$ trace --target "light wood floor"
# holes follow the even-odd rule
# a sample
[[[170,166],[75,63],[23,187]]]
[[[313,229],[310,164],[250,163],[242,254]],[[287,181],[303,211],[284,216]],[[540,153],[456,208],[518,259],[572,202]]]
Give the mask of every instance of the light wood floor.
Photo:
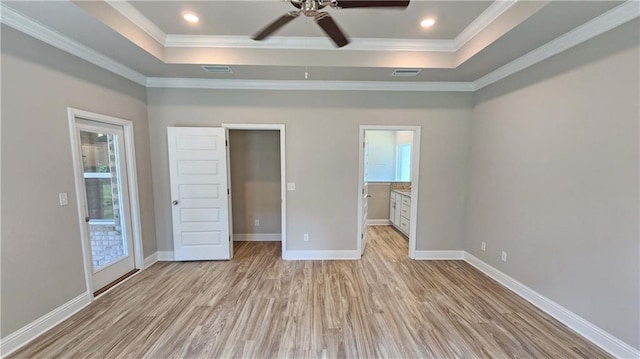
[[[412,261],[407,258],[407,242],[391,227],[373,227],[370,233],[370,242],[361,261],[281,261],[280,243],[237,242],[234,260],[226,262],[157,263],[101,298],[15,354],[14,357],[50,357],[207,358],[265,358],[276,357],[307,358],[482,358],[496,357],[540,358],[609,357],[604,352],[462,261]]]

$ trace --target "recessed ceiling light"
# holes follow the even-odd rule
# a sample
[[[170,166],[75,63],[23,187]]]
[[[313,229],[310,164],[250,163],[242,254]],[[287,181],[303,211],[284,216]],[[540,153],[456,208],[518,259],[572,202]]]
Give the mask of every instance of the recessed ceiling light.
[[[427,19],[425,19],[420,23],[421,27],[430,27],[434,25],[435,23],[435,19],[431,18]]]
[[[190,13],[184,13],[183,16],[184,19],[189,22],[194,23],[198,22],[199,20],[198,15],[197,17],[194,13]]]

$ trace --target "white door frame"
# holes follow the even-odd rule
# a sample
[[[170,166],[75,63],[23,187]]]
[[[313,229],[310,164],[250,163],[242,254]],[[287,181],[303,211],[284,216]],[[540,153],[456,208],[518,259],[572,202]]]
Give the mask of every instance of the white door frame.
[[[229,123],[224,123],[220,126],[228,130],[277,130],[280,134],[280,156],[281,178],[281,239],[282,253],[281,255],[284,260],[285,254],[287,250],[286,241],[286,181],[286,167],[285,124],[251,124]],[[230,218],[233,216],[230,212]]]
[[[138,186],[135,153],[133,125],[132,121],[68,107],[68,117],[74,172],[76,198],[84,264],[84,270],[87,292],[93,295],[94,291],[92,277],[92,256],[89,244],[89,234],[86,226],[84,209],[86,201],[85,194],[81,186],[84,182],[82,163],[80,156],[81,151],[81,145],[78,140],[76,118],[98,122],[122,127],[124,134],[124,143],[128,185],[131,222],[131,227],[133,238],[134,263],[136,269],[143,270],[144,264],[139,203]]]
[[[359,168],[358,175],[358,218],[357,245],[358,253],[362,253],[362,237],[363,231],[367,229],[362,227],[362,221],[360,220],[363,214],[363,200],[362,195],[363,189],[364,167],[364,149],[363,147],[365,130],[409,131],[414,131],[412,147],[411,170],[411,215],[409,239],[409,258],[415,259],[416,247],[417,211],[418,204],[419,174],[420,148],[421,126],[382,125],[360,125],[359,136],[359,159],[358,164]]]

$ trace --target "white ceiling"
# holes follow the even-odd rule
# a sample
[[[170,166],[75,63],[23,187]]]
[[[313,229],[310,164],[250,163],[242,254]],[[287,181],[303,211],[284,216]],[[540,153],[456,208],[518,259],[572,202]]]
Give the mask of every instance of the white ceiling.
[[[86,47],[90,48],[147,77],[162,77],[240,80],[302,80],[306,71],[310,80],[335,81],[369,81],[408,82],[449,81],[471,82],[478,79],[579,26],[620,5],[621,1],[476,1],[412,1],[407,10],[353,9],[329,9],[335,19],[352,38],[353,43],[337,50],[313,22],[301,17],[286,26],[275,37],[264,42],[252,41],[250,36],[273,19],[294,8],[286,2],[265,0],[255,1],[231,1],[145,1],[117,2],[93,1],[89,2],[57,1],[3,1],[3,5]],[[207,74],[199,66],[203,64],[224,64],[232,67],[233,74]],[[390,72],[399,67],[422,68],[419,76],[406,78],[392,77]],[[179,15],[188,9],[200,15],[201,21],[196,27],[186,24]],[[438,19],[437,25],[429,32],[419,28],[418,21],[427,15]]]

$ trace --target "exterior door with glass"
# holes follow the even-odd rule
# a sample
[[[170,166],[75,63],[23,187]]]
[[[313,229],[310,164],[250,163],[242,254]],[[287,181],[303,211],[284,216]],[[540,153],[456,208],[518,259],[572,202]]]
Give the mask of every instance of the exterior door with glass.
[[[123,127],[77,119],[77,132],[82,169],[86,233],[88,233],[88,238],[84,238],[91,251],[93,287],[94,291],[104,287],[135,269],[134,251],[129,202],[129,193],[126,168]]]

